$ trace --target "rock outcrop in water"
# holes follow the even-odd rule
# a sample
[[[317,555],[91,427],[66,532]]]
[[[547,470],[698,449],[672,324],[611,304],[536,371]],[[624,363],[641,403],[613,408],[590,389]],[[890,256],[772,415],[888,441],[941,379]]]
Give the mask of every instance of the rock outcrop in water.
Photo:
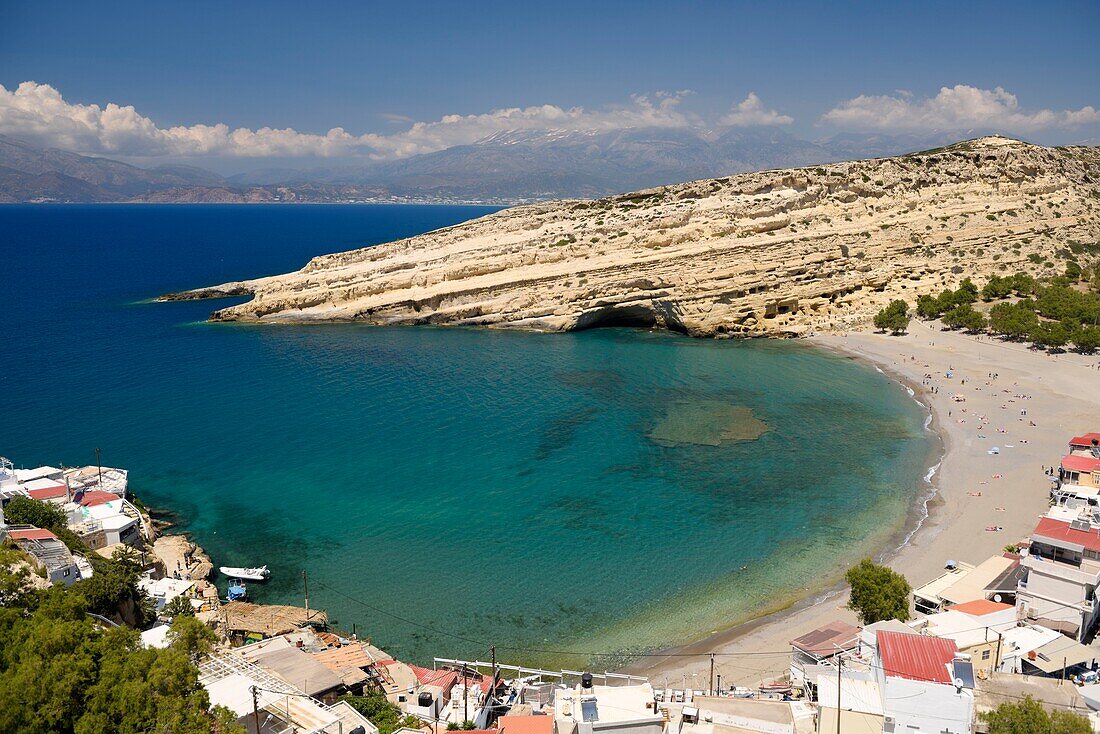
[[[315,258],[298,272],[173,295],[174,299],[252,293],[251,301],[213,312],[211,320],[276,322],[351,321],[378,324],[456,324],[558,331],[609,325],[659,326],[700,336],[803,333],[813,329],[842,328],[867,321],[885,302],[954,287],[965,276],[980,282],[990,275],[1018,271],[1060,273],[1067,244],[1100,240],[1100,147],[1045,148],[1005,138],[989,137],[910,155],[805,168],[766,171],[658,188],[592,201],[568,201],[512,208],[463,224],[392,243]]]

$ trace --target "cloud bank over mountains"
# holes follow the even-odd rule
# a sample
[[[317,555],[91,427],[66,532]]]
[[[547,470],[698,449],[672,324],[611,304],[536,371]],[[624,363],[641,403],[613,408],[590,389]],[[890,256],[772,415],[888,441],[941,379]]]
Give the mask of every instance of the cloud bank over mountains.
[[[356,135],[336,126],[323,134],[300,132],[291,128],[232,128],[222,123],[161,127],[129,105],[72,103],[65,100],[60,91],[49,85],[27,80],[11,91],[0,85],[0,133],[71,151],[125,157],[209,157],[250,158],[281,157],[362,158],[379,161],[396,160],[470,144],[504,131],[533,131],[606,132],[644,128],[707,128],[707,120],[682,108],[682,101],[690,91],[633,96],[629,104],[593,109],[547,105],[498,109],[481,114],[447,115],[430,122],[412,122],[406,129],[392,134],[367,133]],[[1071,128],[1100,122],[1100,111],[1089,105],[1076,110],[1023,109],[1015,96],[1000,87],[991,90],[959,85],[941,88],[935,97],[919,99],[905,92],[878,96],[862,95],[845,101],[824,113],[817,123],[842,130],[865,131],[894,130],[913,131],[984,129],[1021,134],[1056,128]],[[716,120],[718,128],[785,127],[795,122],[791,116],[770,107],[753,91]]]
[[[1029,133],[1052,128],[1067,128],[1100,122],[1100,111],[1091,106],[1061,111],[1042,109],[1029,111],[1021,108],[1016,96],[999,87],[989,90],[963,85],[941,88],[935,97],[917,100],[909,93],[901,92],[893,96],[857,96],[823,114],[822,122],[853,130],[904,130],[923,131],[941,129],[996,128],[1015,133]]]

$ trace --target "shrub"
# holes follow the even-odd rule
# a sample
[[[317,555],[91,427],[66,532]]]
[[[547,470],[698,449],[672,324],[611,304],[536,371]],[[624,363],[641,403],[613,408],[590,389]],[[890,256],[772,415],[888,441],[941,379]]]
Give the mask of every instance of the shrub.
[[[985,724],[989,734],[1091,734],[1093,728],[1086,717],[1069,711],[1059,710],[1049,712],[1038,702],[1027,694],[1020,702],[1005,702],[990,711],[980,713],[979,717]]]
[[[847,571],[846,579],[852,588],[848,607],[858,613],[861,624],[866,625],[883,620],[894,619],[905,622],[910,618],[909,605],[909,595],[912,589],[905,577],[886,567],[876,564],[869,559],[865,559]]]
[[[5,506],[4,511],[6,521],[11,524],[26,524],[45,529],[54,530],[67,527],[65,513],[58,507],[52,504],[21,496],[16,496]]]

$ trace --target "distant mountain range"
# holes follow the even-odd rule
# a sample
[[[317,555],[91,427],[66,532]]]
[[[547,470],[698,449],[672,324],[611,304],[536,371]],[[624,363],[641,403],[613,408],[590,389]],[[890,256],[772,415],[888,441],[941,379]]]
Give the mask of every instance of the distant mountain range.
[[[461,202],[512,203],[565,198],[586,198],[756,170],[806,166],[853,159],[894,155],[943,144],[959,138],[958,132],[922,136],[840,135],[821,141],[808,141],[774,128],[707,130],[691,128],[638,128],[613,131],[505,131],[474,143],[394,161],[306,169],[266,169],[225,177],[202,168],[180,165],[141,168],[114,160],[37,147],[0,135],[0,202],[162,202],[225,203],[264,202]]]

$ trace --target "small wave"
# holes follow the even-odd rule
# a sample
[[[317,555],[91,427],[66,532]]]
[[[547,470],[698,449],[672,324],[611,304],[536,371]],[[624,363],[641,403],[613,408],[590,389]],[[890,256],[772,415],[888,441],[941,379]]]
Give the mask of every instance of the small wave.
[[[923,478],[927,488],[918,502],[918,508],[919,516],[913,526],[894,551],[894,555],[908,545],[917,532],[919,532],[930,515],[930,503],[937,493],[933,480],[942,463],[942,457],[940,461],[929,467]]]

